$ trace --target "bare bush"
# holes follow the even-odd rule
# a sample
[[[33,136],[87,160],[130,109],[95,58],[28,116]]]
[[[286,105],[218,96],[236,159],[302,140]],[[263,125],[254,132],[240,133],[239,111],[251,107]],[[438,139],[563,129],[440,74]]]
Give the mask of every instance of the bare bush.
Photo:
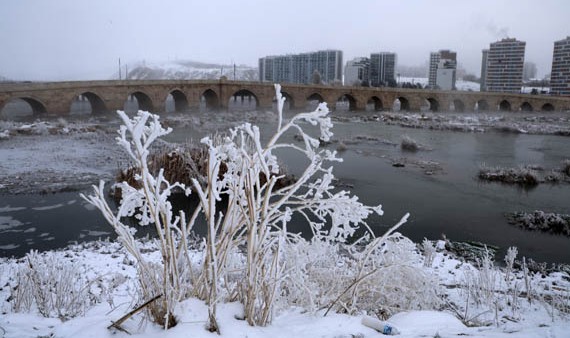
[[[20,266],[15,275],[16,284],[11,286],[11,304],[14,312],[30,311],[35,307],[43,317],[54,317],[66,320],[84,314],[87,308],[99,300],[90,291],[91,282],[86,279],[78,265],[69,262],[59,260],[53,255],[43,255],[33,250],[25,256],[25,263]]]
[[[426,238],[423,239],[421,246],[424,257],[424,266],[427,267],[431,267],[433,263],[434,257],[435,259],[436,249],[434,245],[433,245],[432,241],[430,241]]]

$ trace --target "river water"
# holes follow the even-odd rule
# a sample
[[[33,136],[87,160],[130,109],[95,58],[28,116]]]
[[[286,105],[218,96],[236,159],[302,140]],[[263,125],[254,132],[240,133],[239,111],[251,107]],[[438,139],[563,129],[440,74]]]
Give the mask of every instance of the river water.
[[[479,181],[476,176],[481,165],[511,167],[528,164],[539,165],[547,169],[559,167],[561,162],[570,157],[570,138],[562,136],[518,134],[492,131],[476,133],[406,128],[375,121],[370,113],[363,118],[344,112],[334,124],[335,142],[327,146],[332,149],[347,149],[339,153],[345,162],[335,164],[334,172],[340,186],[359,196],[367,204],[382,204],[386,215],[371,219],[372,229],[379,234],[395,223],[408,211],[411,215],[408,222],[401,228],[401,232],[416,241],[441,238],[443,233],[451,240],[472,240],[499,246],[504,253],[509,246],[517,246],[520,254],[542,262],[570,263],[570,238],[543,233],[529,232],[509,225],[505,216],[507,212],[543,210],[547,212],[570,213],[570,185],[543,183],[531,189]],[[64,246],[69,243],[112,236],[111,229],[97,212],[80,198],[77,191],[45,195],[0,195],[0,256],[20,256],[31,249],[45,250]],[[166,137],[167,141],[184,143],[190,140],[199,140],[203,135],[235,125],[244,119],[259,125],[266,136],[275,128],[275,116],[271,113],[254,113],[240,112],[236,114],[191,115],[187,120],[173,120],[174,132]],[[299,173],[304,163],[288,153],[281,153],[281,160],[291,173]],[[400,144],[403,135],[408,135],[421,145],[419,152],[402,151]],[[402,163],[405,167],[393,167],[394,162]],[[295,142],[293,135],[288,135],[287,141]]]

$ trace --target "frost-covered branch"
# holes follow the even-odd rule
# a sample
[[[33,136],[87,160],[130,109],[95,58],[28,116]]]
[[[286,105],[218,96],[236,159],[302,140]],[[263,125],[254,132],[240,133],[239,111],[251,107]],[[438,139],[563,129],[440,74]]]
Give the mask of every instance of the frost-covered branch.
[[[367,206],[348,192],[334,187],[333,164],[342,161],[335,152],[320,148],[320,141],[328,141],[333,134],[331,121],[326,103],[320,104],[315,111],[296,115],[288,121],[283,120],[283,105],[285,100],[276,84],[277,110],[279,117],[276,131],[267,144],[262,145],[260,128],[247,123],[232,129],[224,137],[205,137],[201,141],[206,147],[207,164],[206,179],[190,178],[191,189],[178,182],[168,182],[162,169],[154,176],[148,169],[149,149],[153,141],[171,131],[162,127],[157,116],[141,111],[132,119],[122,112],[118,113],[123,121],[117,140],[134,162],[136,170],[136,187],[124,182],[118,184],[122,199],[116,211],[110,208],[105,199],[103,183],[94,188],[94,194],[84,198],[99,209],[118,234],[119,239],[136,259],[143,296],[148,299],[159,294],[164,295],[151,310],[154,320],[166,328],[175,324],[173,311],[178,301],[193,295],[206,301],[209,311],[209,330],[221,332],[216,317],[216,304],[224,298],[224,290],[237,296],[243,303],[247,322],[252,325],[265,325],[271,321],[276,303],[294,284],[304,290],[311,290],[308,286],[290,277],[296,268],[289,266],[290,247],[306,241],[299,235],[288,231],[288,225],[294,214],[299,214],[306,222],[307,231],[313,234],[311,242],[322,242],[332,246],[350,241],[363,242],[352,237],[363,227],[367,238],[374,238],[369,247],[360,253],[352,252],[352,257],[360,257],[353,276],[357,281],[370,272],[369,256],[384,243],[388,234],[376,240],[366,220],[372,214],[382,215],[381,206]],[[147,262],[139,249],[132,229],[121,222],[123,217],[133,217],[142,226],[155,225],[162,259],[159,267]],[[276,183],[283,177],[274,150],[288,148],[307,160],[309,164],[295,181],[279,187]],[[195,268],[189,254],[188,239],[198,218],[205,221],[207,233],[203,243],[202,261]],[[190,195],[192,189],[198,201],[198,207],[187,216],[184,212],[175,212],[168,200],[175,190]],[[289,130],[301,135],[302,145],[293,144],[283,138]],[[314,136],[304,130],[307,125],[318,127],[320,135]],[[243,252],[243,260],[239,263],[233,262],[232,257],[238,252]],[[407,215],[390,232],[405,222]],[[311,294],[310,299],[319,299]]]

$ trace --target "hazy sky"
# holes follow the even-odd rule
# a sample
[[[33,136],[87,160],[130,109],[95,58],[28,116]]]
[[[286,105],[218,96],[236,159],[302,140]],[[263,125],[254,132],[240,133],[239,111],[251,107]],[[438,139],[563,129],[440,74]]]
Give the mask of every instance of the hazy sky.
[[[469,72],[480,75],[481,50],[503,37],[512,37],[526,42],[525,60],[535,62],[540,76],[550,72],[553,42],[570,35],[570,0],[283,0],[202,0],[0,0],[0,76],[21,80],[107,79],[117,72],[119,57],[123,64],[133,64],[138,61],[159,62],[179,59],[228,64],[235,63],[256,66],[258,58],[269,55],[306,52],[323,49],[341,49],[344,53],[344,62],[358,56],[369,56],[371,52],[390,51],[398,53],[398,64],[413,66],[427,63],[430,51],[449,48],[458,52],[458,62]]]

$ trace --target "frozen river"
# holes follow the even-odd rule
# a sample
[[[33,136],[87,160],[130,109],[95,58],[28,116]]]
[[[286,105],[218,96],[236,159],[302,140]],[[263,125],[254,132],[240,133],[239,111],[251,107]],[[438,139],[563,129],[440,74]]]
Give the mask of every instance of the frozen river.
[[[510,246],[517,246],[520,254],[540,261],[570,263],[570,238],[543,233],[525,231],[508,224],[505,214],[509,212],[542,210],[548,212],[570,214],[570,185],[566,183],[553,184],[543,183],[530,189],[516,186],[482,182],[476,178],[480,165],[511,167],[523,165],[538,165],[547,170],[558,168],[563,160],[570,158],[570,137],[555,135],[536,135],[508,132],[518,128],[523,132],[532,127],[534,116],[518,116],[528,124],[509,124],[509,128],[488,127],[495,121],[506,121],[503,115],[485,115],[482,123],[482,116],[461,116],[447,124],[480,131],[460,132],[431,127],[412,128],[418,121],[416,115],[404,120],[399,117],[393,122],[391,115],[355,114],[346,112],[334,114],[334,142],[328,145],[332,149],[340,149],[345,162],[335,164],[334,172],[341,187],[350,190],[368,204],[382,204],[386,215],[371,220],[372,229],[379,234],[398,221],[403,214],[410,211],[411,217],[401,232],[416,241],[441,238],[443,233],[453,241],[472,240],[499,246],[503,252]],[[110,226],[106,225],[100,215],[79,198],[77,191],[42,195],[36,194],[0,195],[0,256],[19,256],[31,249],[43,250],[60,247],[72,242],[112,236]],[[240,113],[227,114],[193,114],[184,118],[166,118],[175,131],[165,139],[170,142],[197,141],[203,135],[234,126],[245,119],[260,126],[265,136],[275,129],[275,116],[271,113]],[[301,170],[303,163],[283,152],[280,159],[292,174]],[[420,143],[420,150],[412,152],[402,150],[400,144],[404,134]],[[561,126],[555,115],[549,115],[553,126]],[[439,115],[427,114],[425,120],[437,121]],[[296,142],[293,134],[289,136],[291,142]],[[404,165],[395,168],[394,163]]]

